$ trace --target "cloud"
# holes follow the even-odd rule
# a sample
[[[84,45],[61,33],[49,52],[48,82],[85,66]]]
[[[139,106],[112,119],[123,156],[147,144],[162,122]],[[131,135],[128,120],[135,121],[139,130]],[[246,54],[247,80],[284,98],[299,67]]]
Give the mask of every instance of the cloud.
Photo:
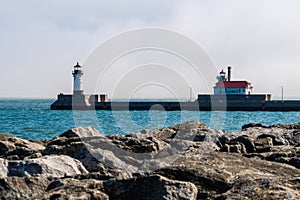
[[[163,27],[173,29],[187,35],[201,45],[211,57],[218,68],[225,68],[228,64],[233,66],[234,78],[239,79],[245,78],[253,82],[256,92],[271,92],[276,96],[280,96],[280,85],[284,84],[286,95],[291,96],[300,96],[298,86],[298,71],[300,64],[300,38],[300,15],[298,11],[300,2],[295,0],[281,1],[277,0],[243,1],[234,0],[222,1],[215,0],[209,1],[161,1],[157,0],[149,1],[141,1],[135,0],[127,1],[63,0],[40,1],[36,0],[20,1],[1,1],[0,14],[0,56],[1,60],[0,89],[1,96],[30,96],[53,97],[60,92],[71,92],[72,78],[70,74],[72,65],[77,61],[83,62],[90,52],[101,43],[112,36],[121,32],[140,27]]]
[[[300,3],[296,1],[245,1],[241,2],[237,1],[210,1],[206,3],[195,1],[188,3],[184,2],[176,5],[172,17],[172,27],[186,33],[203,46],[216,64],[220,68],[232,65],[234,72],[234,78],[245,78],[253,82],[255,87],[254,91],[262,93],[267,92],[272,93],[276,96],[280,96],[279,89],[282,84],[286,85],[286,94],[289,96],[300,96],[300,94],[297,89],[297,78],[296,74],[300,64],[298,53],[300,49],[300,38],[299,40],[300,29],[298,25],[300,22],[300,16],[297,9]]]

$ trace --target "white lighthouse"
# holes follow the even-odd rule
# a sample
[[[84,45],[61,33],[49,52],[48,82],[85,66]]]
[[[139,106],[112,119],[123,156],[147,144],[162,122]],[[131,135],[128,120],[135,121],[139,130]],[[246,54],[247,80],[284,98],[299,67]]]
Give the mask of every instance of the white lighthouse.
[[[73,89],[73,94],[83,94],[82,79],[82,77],[83,73],[82,68],[79,64],[78,61],[77,63],[74,67],[74,72],[73,70],[72,74],[74,78]]]

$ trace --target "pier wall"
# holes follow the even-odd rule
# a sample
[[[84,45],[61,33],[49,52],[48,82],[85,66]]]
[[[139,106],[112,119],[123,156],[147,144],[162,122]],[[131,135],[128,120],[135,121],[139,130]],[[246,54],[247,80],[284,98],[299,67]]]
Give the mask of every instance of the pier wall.
[[[249,111],[264,110],[265,108],[265,102],[269,100],[271,95],[267,94],[247,95],[239,95],[241,94],[234,95],[216,94],[218,95],[203,94],[199,94],[198,97],[197,102],[198,100],[200,110],[218,110],[239,111]]]
[[[298,100],[283,100],[285,101],[279,100],[275,100],[271,101],[267,101],[265,104],[266,104],[266,111],[279,111],[277,110],[284,111],[300,111],[300,101]]]
[[[164,102],[166,101],[154,102],[108,102],[106,95],[99,94],[95,95],[71,95],[59,94],[57,100],[51,106],[51,110],[69,110],[73,109],[80,110],[151,110],[169,110],[167,111],[176,110],[211,111],[225,111],[223,110],[232,111],[300,111],[300,101],[294,100],[278,101],[280,100],[270,100],[270,95],[264,95],[266,94],[258,95],[220,95],[200,94],[195,102]]]
[[[95,105],[98,103],[103,102],[107,102],[107,95],[103,94],[91,94],[93,95],[77,94],[73,95],[69,94],[62,94],[62,93],[57,96],[57,100],[52,104],[50,108],[53,110],[62,110],[81,109],[85,109],[83,110],[90,109],[95,109]]]

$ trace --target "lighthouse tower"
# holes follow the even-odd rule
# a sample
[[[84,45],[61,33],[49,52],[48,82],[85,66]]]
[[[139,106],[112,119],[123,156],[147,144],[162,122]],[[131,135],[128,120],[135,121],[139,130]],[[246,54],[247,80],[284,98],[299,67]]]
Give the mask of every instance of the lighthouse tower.
[[[74,78],[73,88],[73,92],[74,96],[76,94],[81,94],[81,95],[83,94],[82,79],[83,72],[82,70],[82,66],[80,66],[78,62],[77,63],[74,67],[74,72],[73,70],[72,74]]]

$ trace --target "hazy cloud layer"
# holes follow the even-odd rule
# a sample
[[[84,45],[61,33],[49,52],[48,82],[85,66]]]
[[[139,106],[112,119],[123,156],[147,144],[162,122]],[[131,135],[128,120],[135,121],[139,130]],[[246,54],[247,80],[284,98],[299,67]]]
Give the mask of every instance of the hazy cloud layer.
[[[280,1],[272,0],[239,1],[235,0],[220,1],[215,0],[209,1],[131,1],[59,0],[43,1],[34,0],[22,1],[0,1],[0,54],[1,62],[0,85],[0,97],[55,97],[58,92],[71,92],[72,86],[71,70],[76,61],[83,62],[94,49],[105,40],[118,33],[137,28],[148,27],[158,27],[172,29],[187,35],[203,47],[219,69],[224,68],[228,65],[233,66],[233,79],[246,79],[254,83],[254,91],[259,93],[268,92],[280,97],[280,86],[284,85],[286,96],[293,96],[300,97],[298,82],[298,76],[300,64],[300,15],[299,11],[300,2],[295,0]],[[211,82],[215,82],[215,77],[206,77]]]

